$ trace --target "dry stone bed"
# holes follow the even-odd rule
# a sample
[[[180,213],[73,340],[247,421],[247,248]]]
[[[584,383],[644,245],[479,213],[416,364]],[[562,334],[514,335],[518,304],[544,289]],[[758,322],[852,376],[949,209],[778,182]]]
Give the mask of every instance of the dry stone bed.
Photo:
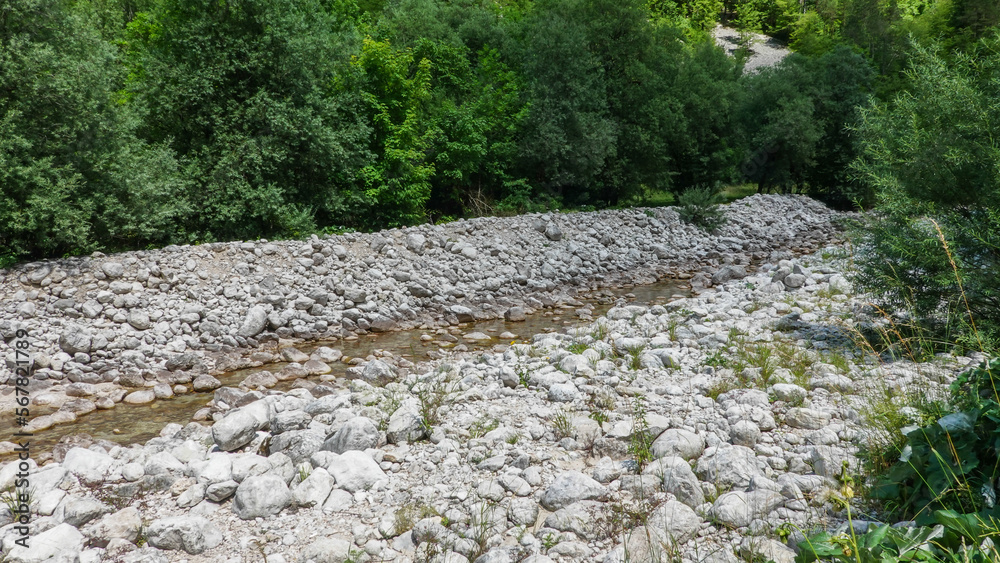
[[[416,327],[438,327],[490,318],[524,319],[525,314],[571,301],[576,291],[706,269],[691,281],[700,286],[719,282],[753,260],[766,260],[773,251],[815,248],[834,237],[834,212],[805,197],[757,195],[727,206],[728,224],[713,236],[681,222],[673,208],[660,208],[476,219],[365,234],[317,237],[304,241],[258,241],[217,243],[32,263],[0,271],[0,334],[9,342],[20,327],[28,330],[36,351],[34,379],[30,389],[35,404],[58,410],[33,419],[30,431],[70,422],[92,410],[113,408],[117,403],[144,404],[181,393],[216,389],[221,384],[213,375],[280,359],[272,346],[280,339],[313,340]],[[11,407],[13,352],[6,351],[6,367],[0,371],[0,408]],[[305,359],[297,374],[323,373],[335,359]]]
[[[857,470],[857,446],[865,436],[864,397],[874,385],[939,394],[958,371],[978,358],[942,358],[931,364],[869,362],[845,349],[844,328],[862,313],[862,305],[833,262],[816,255],[794,261],[774,260],[745,276],[723,281],[697,296],[651,307],[621,304],[590,325],[565,334],[545,334],[500,353],[461,354],[416,366],[404,376],[387,363],[374,383],[355,378],[345,390],[319,384],[282,393],[217,389],[214,426],[171,424],[146,445],[72,448],[34,473],[35,542],[28,552],[12,549],[12,525],[0,526],[0,536],[10,561],[81,561],[295,562],[390,561],[504,562],[591,561],[741,561],[760,555],[780,563],[793,561],[794,553],[778,530],[837,526],[844,517],[835,501],[841,467]],[[750,366],[734,372],[741,356],[763,350],[792,353],[767,370]],[[12,483],[14,470],[0,467],[0,489]]]

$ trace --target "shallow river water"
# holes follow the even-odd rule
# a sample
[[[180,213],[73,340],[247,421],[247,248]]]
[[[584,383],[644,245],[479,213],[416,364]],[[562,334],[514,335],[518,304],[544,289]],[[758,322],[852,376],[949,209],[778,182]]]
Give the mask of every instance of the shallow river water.
[[[65,436],[81,433],[122,444],[143,443],[158,435],[165,425],[172,422],[183,424],[190,422],[194,414],[213,398],[213,392],[191,392],[141,405],[118,403],[114,409],[94,411],[81,416],[73,423],[55,426],[36,433],[31,439],[32,457],[37,460]],[[581,318],[576,313],[577,306],[566,308],[547,309],[529,316],[522,322],[509,322],[499,319],[459,325],[460,332],[450,330],[469,351],[492,349],[496,345],[510,344],[511,340],[500,340],[499,335],[506,332],[516,335],[516,341],[528,341],[536,334],[563,330],[592,322],[591,318]],[[322,345],[338,349],[348,358],[364,358],[376,350],[385,350],[416,363],[428,359],[427,352],[442,349],[434,330],[409,330],[359,336],[356,340],[313,341],[299,344],[295,347],[308,354]],[[651,305],[688,295],[690,291],[682,281],[667,279],[652,284],[618,289],[608,288],[591,295],[582,294],[576,297],[579,302],[592,307],[593,318],[603,315],[619,297],[623,297],[634,303]],[[236,386],[249,375],[258,371],[280,371],[285,364],[280,362],[216,375],[224,386]],[[465,341],[460,335],[479,331],[493,337],[490,341],[474,342]],[[334,361],[332,375],[343,376],[350,365]],[[289,390],[296,380],[280,381],[273,389]],[[3,434],[10,435],[15,429],[5,420]],[[346,378],[340,377],[326,385],[346,384]],[[31,414],[38,416],[51,412],[35,408]],[[425,342],[419,337],[429,333],[435,340]],[[9,455],[0,457],[3,462],[13,456]],[[320,376],[309,376],[317,381]]]

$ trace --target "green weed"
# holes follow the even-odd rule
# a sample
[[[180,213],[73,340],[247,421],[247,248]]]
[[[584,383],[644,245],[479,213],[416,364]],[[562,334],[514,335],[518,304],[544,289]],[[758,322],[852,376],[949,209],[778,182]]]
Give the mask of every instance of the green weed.
[[[475,439],[480,438],[489,432],[498,428],[499,424],[497,420],[483,418],[475,421],[469,428],[470,438]]]
[[[574,428],[569,416],[564,412],[560,412],[552,418],[552,427],[558,441],[564,438],[572,437],[574,432]]]
[[[635,397],[632,403],[632,427],[628,449],[636,464],[637,473],[641,474],[647,463],[653,460],[651,449],[653,439],[649,434],[649,427],[646,418],[646,411],[642,396]]]

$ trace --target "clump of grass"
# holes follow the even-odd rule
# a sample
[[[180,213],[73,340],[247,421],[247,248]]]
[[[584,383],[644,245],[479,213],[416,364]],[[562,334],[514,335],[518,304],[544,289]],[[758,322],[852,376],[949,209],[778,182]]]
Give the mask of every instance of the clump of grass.
[[[707,356],[703,363],[707,366],[718,368],[726,368],[730,367],[730,361],[724,353],[722,349],[718,349],[708,356]]]
[[[439,515],[437,511],[431,506],[426,504],[419,503],[417,504],[407,504],[399,508],[394,515],[394,534],[398,536],[412,529],[418,520]]]
[[[606,324],[602,322],[596,322],[590,334],[591,337],[598,341],[604,340],[609,335],[609,330]]]
[[[627,364],[630,370],[635,371],[641,369],[642,365],[641,359],[642,355],[646,349],[646,345],[635,345],[633,346],[629,346],[625,348],[628,360]]]
[[[711,187],[704,186],[690,188],[678,196],[679,209],[678,214],[683,222],[692,224],[708,232],[714,232],[726,222],[725,213],[717,206],[720,201],[717,189]]]
[[[850,362],[844,355],[835,351],[828,351],[821,356],[824,362],[834,366],[840,373],[849,373],[850,369]]]
[[[636,472],[641,474],[647,463],[653,460],[651,449],[653,439],[650,435],[648,422],[646,419],[646,409],[641,395],[637,395],[634,399],[631,406],[632,414],[632,428],[628,450],[636,464]]]
[[[588,396],[587,402],[591,410],[589,417],[600,425],[610,421],[610,416],[608,411],[614,408],[615,404],[615,399],[608,391],[600,390]]]
[[[640,526],[644,526],[655,508],[649,500],[644,498],[627,500],[618,498],[594,514],[595,534],[598,538],[617,540],[622,534]]]
[[[882,478],[898,460],[906,444],[906,437],[901,433],[904,427],[915,424],[927,424],[943,414],[944,409],[942,403],[930,399],[925,389],[913,389],[907,392],[895,391],[889,386],[882,383],[871,386],[861,398],[859,411],[866,423],[866,439],[860,444],[858,456],[863,465],[862,470],[869,482]],[[911,407],[919,416],[919,420],[913,420],[903,407]]]
[[[737,388],[736,384],[729,378],[723,378],[714,383],[705,390],[706,396],[717,402],[719,396],[732,390]]]
[[[440,423],[438,411],[444,405],[450,403],[452,397],[456,390],[456,385],[447,374],[440,371],[417,380],[409,391],[419,400],[419,411],[421,418],[421,422],[427,432],[431,432],[432,427]]]
[[[570,418],[566,412],[560,412],[553,417],[552,422],[553,430],[556,436],[557,440],[572,437],[574,432],[574,428]]]
[[[383,388],[381,401],[375,400],[373,404],[380,405],[379,409],[383,414],[376,423],[380,431],[386,431],[389,419],[394,412],[401,406],[405,395],[397,384],[392,384]]]
[[[518,378],[519,382],[523,387],[528,388],[530,381],[529,373],[526,367],[522,366],[517,366],[516,371]]]
[[[610,418],[607,412],[603,410],[592,410],[589,417],[600,425],[609,422]]]
[[[20,514],[19,510],[22,503],[21,500],[26,499],[24,503],[30,506],[34,499],[35,493],[33,488],[24,489],[22,488],[17,488],[12,485],[7,488],[0,496],[0,503],[6,506],[8,512],[13,520],[17,521]]]
[[[474,543],[475,547],[469,555],[468,559],[473,562],[489,550],[488,540],[500,531],[494,523],[497,510],[500,510],[499,505],[491,501],[487,501],[479,504],[474,510],[468,530],[462,535]],[[527,557],[527,553],[523,556]]]
[[[779,365],[789,370],[793,377],[793,382],[802,387],[808,387],[808,371],[813,362],[807,353],[796,346],[792,343],[785,340],[776,340],[772,345],[773,350]]]
[[[760,343],[751,347],[747,354],[748,363],[752,366],[760,369],[760,382],[764,388],[768,386],[778,366],[775,360],[773,351],[771,347],[764,343]]]
[[[568,351],[574,354],[580,354],[584,352],[584,351],[588,349],[588,345],[581,343],[573,343],[566,347]]]
[[[498,428],[499,424],[497,420],[493,419],[482,418],[475,421],[469,428],[470,438],[474,439],[482,437],[489,432]]]

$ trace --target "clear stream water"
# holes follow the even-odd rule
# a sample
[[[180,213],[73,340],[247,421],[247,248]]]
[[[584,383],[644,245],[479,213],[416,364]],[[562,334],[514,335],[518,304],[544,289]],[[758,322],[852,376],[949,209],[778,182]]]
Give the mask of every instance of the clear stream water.
[[[31,453],[34,460],[47,453],[65,436],[81,433],[122,444],[143,443],[158,435],[165,425],[172,422],[183,424],[190,422],[194,414],[213,398],[215,392],[192,392],[142,405],[118,403],[114,409],[94,411],[80,417],[73,423],[54,426],[36,433],[31,439]],[[471,351],[492,349],[496,345],[510,344],[510,340],[500,341],[499,335],[506,332],[516,335],[516,341],[530,341],[533,335],[591,323],[592,319],[577,317],[575,306],[564,308],[547,309],[529,316],[522,322],[509,322],[499,319],[459,325],[460,332],[448,331],[460,338],[454,345],[463,344]],[[441,349],[441,342],[433,330],[414,329],[387,333],[363,335],[355,340],[312,341],[295,346],[307,354],[321,346],[339,349],[349,358],[364,358],[376,350],[385,350],[416,363],[428,359],[427,352]],[[623,288],[605,288],[593,294],[580,294],[576,300],[592,307],[593,318],[603,315],[617,299],[623,297],[634,303],[653,305],[690,294],[687,284],[674,278],[647,285]],[[278,362],[216,375],[224,386],[236,386],[250,374],[261,371],[279,372],[286,363]],[[341,376],[327,385],[346,384],[344,376],[349,364],[334,361],[332,375]],[[465,341],[460,335],[479,331],[493,337],[490,341],[474,342]],[[15,430],[7,416],[3,418],[3,435],[12,435]],[[273,389],[290,390],[296,380],[280,381]],[[38,416],[52,412],[34,408],[32,415]],[[423,333],[435,338],[431,341],[420,340]],[[13,455],[5,455],[0,461],[11,459]],[[306,379],[318,380],[320,376],[310,376]]]

